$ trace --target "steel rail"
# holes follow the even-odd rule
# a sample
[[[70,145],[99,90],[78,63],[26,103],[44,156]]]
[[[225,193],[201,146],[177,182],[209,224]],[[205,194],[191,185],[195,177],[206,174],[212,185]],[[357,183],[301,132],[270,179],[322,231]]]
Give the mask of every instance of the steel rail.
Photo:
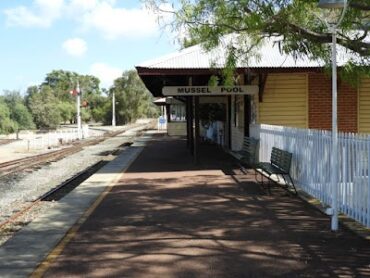
[[[51,196],[61,190],[65,188],[73,183],[77,180],[89,173],[89,175],[84,179],[82,180],[85,180],[90,176],[99,170],[103,165],[104,160],[101,160],[96,163],[90,166],[84,170],[76,174],[59,185],[57,187],[53,188],[44,194],[40,196],[35,200],[30,203],[29,205],[12,215],[4,221],[0,223],[0,230],[7,225],[13,223],[20,217],[29,211],[34,207],[40,203],[40,202],[45,201]],[[79,185],[78,183],[77,185],[73,187],[75,187]]]
[[[7,225],[13,223],[20,217],[29,211],[34,207],[41,202],[47,200],[51,196],[61,190],[80,179],[83,176],[90,172],[92,173],[73,188],[75,188],[86,179],[94,173],[98,171],[102,166],[98,167],[98,165],[107,161],[103,159],[90,166],[84,170],[74,175],[70,178],[63,182],[58,186],[50,190],[44,194],[40,196],[30,204],[24,208],[8,217],[7,219],[0,223],[0,231]],[[50,154],[60,154],[65,156],[68,155],[68,152],[76,152],[82,149],[83,146],[87,146],[97,144],[111,137],[115,137],[125,131],[127,129],[108,133],[104,135],[104,138],[100,138],[83,143],[77,144],[69,148],[64,149],[47,153],[45,155]],[[111,155],[117,156],[123,149],[115,149],[110,152],[105,156],[107,157]],[[40,155],[29,157],[23,159],[13,160],[22,163],[26,161],[31,161]],[[119,146],[120,148],[125,147],[129,147],[133,142],[126,142]],[[137,125],[126,128],[129,129],[134,128],[142,125]],[[42,164],[42,162],[38,162],[33,166],[37,165]],[[31,166],[27,166],[24,168],[28,168]],[[144,126],[148,126],[148,124]],[[50,158],[53,156],[51,155]],[[94,171],[92,170],[97,169]]]

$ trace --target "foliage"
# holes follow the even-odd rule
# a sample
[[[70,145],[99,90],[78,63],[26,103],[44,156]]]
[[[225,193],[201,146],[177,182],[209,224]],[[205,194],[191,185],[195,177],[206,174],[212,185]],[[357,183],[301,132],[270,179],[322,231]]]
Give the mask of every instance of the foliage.
[[[109,92],[110,95],[115,94],[116,104],[116,124],[124,124],[129,123],[141,117],[150,116],[148,117],[158,116],[157,108],[154,107],[152,96],[146,88],[139,77],[136,71],[131,70],[123,73],[122,77],[116,79],[113,86]],[[111,119],[111,112],[106,115],[106,121],[109,123]]]
[[[100,80],[94,76],[88,75],[81,75],[75,72],[60,70],[54,70],[46,74],[45,81],[38,86],[32,86],[28,88],[26,96],[26,104],[30,109],[37,126],[45,128],[48,127],[54,127],[60,124],[57,120],[67,123],[68,122],[72,123],[76,122],[76,97],[70,94],[70,91],[74,90],[79,83],[82,100],[86,100],[91,105],[81,109],[81,120],[87,122],[93,119],[97,122],[102,121],[104,117],[102,110],[101,105],[103,105],[107,98],[101,95],[101,91],[99,86]],[[45,113],[51,109],[51,105],[55,107],[49,122],[47,120]],[[46,95],[47,100],[43,101],[39,94]]]
[[[46,86],[50,87],[54,95],[61,103],[59,103],[59,107],[63,121],[65,122],[69,121],[74,122],[76,117],[75,96],[72,96],[69,92],[77,87],[78,82],[82,99],[90,103],[97,102],[96,99],[103,99],[99,86],[100,80],[94,76],[90,75],[83,75],[73,72],[61,70],[54,70],[47,74],[45,80],[41,85],[41,87]],[[83,121],[90,121],[93,113],[95,115],[94,120],[100,121],[103,119],[96,116],[101,114],[100,112],[96,113],[92,112],[95,108],[99,110],[98,106],[90,107],[84,109],[82,117],[81,117]]]
[[[4,101],[8,108],[9,112],[9,117],[11,125],[12,130],[7,130],[13,132],[19,132],[20,130],[31,129],[35,128],[32,118],[31,114],[25,105],[24,100],[20,93],[16,91],[5,91]]]
[[[57,110],[59,111],[61,118],[64,123],[71,122],[72,124],[72,120],[75,116],[76,112],[76,108],[74,104],[70,102],[66,101],[60,101],[57,106]]]
[[[60,70],[54,70],[47,74],[45,80],[41,86],[45,86],[46,85],[52,88],[54,94],[57,98],[61,100],[73,102],[75,98],[69,94],[70,90],[75,89],[78,81],[80,88],[84,95],[100,94],[99,84],[100,80],[94,76],[88,75],[80,75],[77,73],[68,71]]]
[[[90,121],[92,117],[90,112],[91,111],[85,108],[82,108],[81,111],[81,118],[82,122],[88,122]]]
[[[235,1],[213,0],[181,0],[178,8],[172,12],[175,19],[171,26],[186,36],[183,40],[183,45],[187,46],[202,43],[207,50],[219,45],[226,35],[233,34],[228,42],[230,56],[226,68],[232,69],[235,59],[247,59],[251,52],[262,44],[265,37],[274,37],[278,44],[281,52],[291,54],[297,58],[305,56],[311,59],[322,59],[329,64],[330,60],[330,45],[332,38],[325,21],[319,18],[339,18],[340,11],[324,11],[317,7],[318,0],[243,0]],[[349,52],[360,58],[350,61],[345,72],[355,72],[359,69],[361,73],[370,75],[370,50],[369,29],[370,9],[369,0],[352,0],[338,29],[337,42]],[[147,0],[146,3],[159,10],[164,0]],[[249,49],[247,48],[234,49],[242,45],[253,46]]]
[[[3,97],[0,97],[0,133],[8,134],[9,133],[13,132],[16,128],[16,123],[12,120],[10,118],[10,111]]]
[[[111,125],[112,106],[111,99],[111,95],[114,91],[116,95],[117,108],[116,106],[117,124],[124,124],[135,120],[141,117],[156,117],[158,114],[158,109],[152,102],[152,96],[147,90],[135,71],[128,71],[115,81],[114,86],[108,91],[99,87],[100,82],[98,78],[88,75],[81,75],[74,72],[59,70],[54,70],[46,75],[45,81],[41,84],[37,86],[30,86],[27,90],[25,96],[21,96],[19,92],[6,91],[4,96],[0,96],[0,133],[4,133],[17,132],[23,129],[44,128],[46,129],[55,128],[62,123],[76,123],[76,97],[71,95],[70,91],[75,88],[77,81],[80,85],[81,93],[81,102],[85,101],[89,104],[85,107],[81,107],[81,117],[83,122],[104,122]]]
[[[96,122],[102,122],[104,119],[106,113],[111,110],[110,102],[111,102],[110,98],[107,97],[100,94],[91,94],[86,97],[83,98],[88,102],[88,107],[84,108],[89,112],[90,116],[90,120],[92,120]]]
[[[29,105],[33,118],[34,122],[38,128],[55,128],[61,123],[62,119],[60,112],[56,107],[58,107],[59,102],[57,98],[53,93],[53,91],[51,87],[45,84],[36,94],[35,91],[28,101]]]
[[[201,104],[200,107],[199,112],[200,110],[200,115],[199,115],[202,125],[208,127],[210,123],[217,121],[225,121],[226,113],[226,108],[224,104],[216,103],[204,103],[206,104]]]

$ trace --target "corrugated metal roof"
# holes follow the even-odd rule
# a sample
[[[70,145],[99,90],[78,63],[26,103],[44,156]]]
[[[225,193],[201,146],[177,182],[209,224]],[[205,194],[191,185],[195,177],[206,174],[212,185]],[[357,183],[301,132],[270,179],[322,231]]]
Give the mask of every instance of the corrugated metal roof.
[[[201,45],[197,45],[187,48],[178,51],[137,65],[137,67],[156,69],[198,69],[223,68],[224,66],[227,55],[227,48],[225,44],[223,44],[210,51],[204,50]],[[252,55],[245,61],[238,61],[237,66],[239,68],[299,68],[320,67],[324,66],[324,62],[316,60],[316,61],[311,60],[306,57],[302,57],[295,59],[292,55],[282,54],[277,43],[278,38],[266,38],[262,46],[258,50],[254,51],[258,55]],[[338,46],[338,66],[345,64],[351,56],[354,59],[355,55],[345,51],[344,47]]]

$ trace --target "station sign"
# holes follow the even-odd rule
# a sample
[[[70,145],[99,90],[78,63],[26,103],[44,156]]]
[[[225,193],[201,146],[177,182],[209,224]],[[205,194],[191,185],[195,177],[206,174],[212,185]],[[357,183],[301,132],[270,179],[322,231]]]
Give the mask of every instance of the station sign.
[[[208,95],[206,96],[215,95],[219,96],[232,95],[251,95],[258,94],[259,87],[255,85],[244,85],[242,86],[167,86],[163,87],[162,92],[163,96],[199,96]]]

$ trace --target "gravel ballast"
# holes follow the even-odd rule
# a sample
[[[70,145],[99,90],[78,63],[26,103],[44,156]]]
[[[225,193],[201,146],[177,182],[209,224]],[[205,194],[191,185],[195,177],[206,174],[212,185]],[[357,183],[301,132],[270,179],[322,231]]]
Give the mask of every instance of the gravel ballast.
[[[86,147],[81,151],[60,160],[48,164],[30,172],[25,171],[9,176],[0,179],[0,224],[10,216],[31,203],[47,192],[78,173],[83,171],[87,168],[104,159],[110,159],[106,156],[113,151],[118,150],[124,150],[123,143],[132,142],[135,138],[146,126],[144,125],[139,127],[129,128],[118,136],[107,139],[99,144]],[[53,206],[53,202],[42,202],[25,214],[14,223],[6,225],[0,232],[0,246],[15,232],[45,210]]]

